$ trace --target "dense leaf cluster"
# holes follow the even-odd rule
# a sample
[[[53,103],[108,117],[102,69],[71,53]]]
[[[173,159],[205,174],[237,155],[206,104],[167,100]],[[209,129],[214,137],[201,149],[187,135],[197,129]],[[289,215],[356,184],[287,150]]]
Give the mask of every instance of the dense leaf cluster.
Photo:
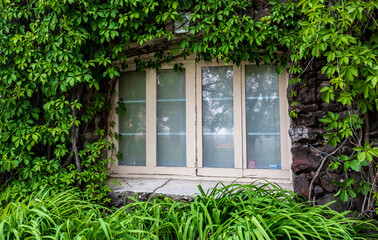
[[[360,193],[366,196],[361,211],[374,209],[377,196],[377,160],[378,154],[377,139],[370,139],[370,124],[377,124],[369,120],[369,112],[378,112],[378,104],[378,25],[377,21],[378,1],[309,1],[301,0],[300,4],[306,17],[301,23],[300,36],[291,56],[293,63],[305,58],[311,62],[315,59],[323,58],[326,62],[321,71],[328,76],[329,82],[320,90],[324,103],[336,103],[342,105],[347,110],[341,114],[339,113],[328,112],[328,116],[321,120],[328,131],[324,136],[328,143],[339,149],[346,144],[353,147],[353,154],[333,157],[330,166],[332,170],[342,168],[345,175],[345,181],[336,184],[341,187],[336,196],[346,201]],[[352,170],[358,172],[363,180],[359,182],[347,175]],[[293,64],[290,70],[293,74],[302,70],[299,64]],[[291,82],[296,83],[300,82],[301,78],[293,78]],[[295,109],[290,114],[295,117]],[[292,95],[297,95],[293,91]]]
[[[110,189],[104,184],[108,176],[107,163],[112,160],[105,155],[111,144],[108,137],[113,137],[108,127],[107,113],[114,81],[120,74],[121,68],[127,68],[126,60],[135,57],[138,68],[152,67],[157,69],[162,62],[168,62],[178,57],[184,57],[195,54],[198,60],[208,60],[214,58],[239,64],[244,61],[275,64],[281,72],[291,61],[290,74],[300,76],[291,79],[292,84],[299,84],[301,72],[307,70],[299,63],[324,57],[328,63],[323,69],[330,79],[329,85],[322,89],[324,102],[336,101],[341,104],[350,106],[350,112],[343,119],[332,113],[324,121],[330,131],[326,136],[331,144],[337,145],[347,139],[355,145],[355,154],[334,163],[333,168],[346,163],[344,169],[360,170],[365,163],[371,166],[365,189],[371,188],[367,192],[377,192],[373,189],[376,173],[373,157],[378,155],[378,150],[371,146],[369,139],[362,139],[363,115],[368,111],[376,111],[378,103],[377,96],[377,23],[375,19],[378,6],[376,1],[327,1],[323,0],[279,1],[264,3],[271,13],[263,18],[255,18],[249,13],[258,1],[242,0],[109,0],[105,1],[95,0],[1,0],[0,8],[0,184],[6,184],[8,192],[17,191],[28,191],[47,185],[63,188],[75,185],[79,186],[95,199],[102,199]],[[349,184],[343,187],[339,195],[354,196]],[[154,59],[139,58],[146,53],[154,53]],[[295,106],[297,102],[293,102],[291,116],[296,117]]]
[[[110,189],[104,183],[108,176],[106,167],[109,160],[105,152],[112,146],[106,137],[111,135],[108,131],[106,113],[109,109],[109,99],[115,78],[119,76],[121,70],[112,63],[117,61],[122,63],[134,55],[139,67],[159,67],[160,63],[192,54],[197,54],[198,58],[207,60],[214,56],[218,58],[239,63],[243,61],[274,63],[286,62],[288,51],[278,51],[289,46],[286,38],[291,38],[300,25],[294,20],[296,8],[290,1],[286,5],[277,4],[272,7],[274,13],[270,16],[257,21],[242,12],[251,5],[251,1],[195,1],[111,0],[107,1],[85,0],[43,1],[31,0],[1,1],[0,18],[0,163],[1,182],[7,185],[8,193],[31,190],[47,185],[63,188],[74,185],[80,186],[95,199],[102,199]],[[148,52],[155,52],[155,59],[144,62],[137,57]],[[183,27],[186,33],[175,33],[175,27]],[[189,20],[185,15],[190,12]]]
[[[94,204],[82,199],[82,194],[78,194],[75,189],[55,194],[48,190],[44,189],[25,198],[19,198],[13,202],[0,207],[0,239],[4,240],[23,239],[126,239],[136,240],[141,239],[165,240],[230,239],[238,240],[251,239],[263,240],[290,239],[338,239],[348,240],[357,239],[377,239],[376,228],[373,221],[357,220],[347,217],[348,212],[339,213],[328,208],[329,204],[320,206],[311,207],[292,192],[286,191],[270,183],[256,184],[246,185],[233,184],[212,189],[205,193],[199,185],[200,193],[192,202],[178,202],[163,196],[152,197],[147,201],[140,201],[136,198],[130,198],[133,202],[119,209],[108,209],[100,205]]]

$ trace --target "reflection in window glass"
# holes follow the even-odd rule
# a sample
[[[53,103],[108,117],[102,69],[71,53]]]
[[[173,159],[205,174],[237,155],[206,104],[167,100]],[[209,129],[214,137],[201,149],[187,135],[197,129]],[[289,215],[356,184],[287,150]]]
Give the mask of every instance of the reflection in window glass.
[[[157,166],[186,167],[186,115],[185,111],[186,107],[185,94],[185,70],[177,72],[173,70],[159,70],[157,77]]]
[[[203,167],[226,168],[230,168],[234,167],[234,141],[233,108],[233,73],[232,66],[223,66],[219,67],[202,67],[202,105],[203,151]]]
[[[119,132],[120,136],[119,145],[119,151],[122,155],[122,159],[119,160],[119,165],[136,166],[146,166],[146,130],[145,126],[146,120],[146,76],[145,72],[131,72],[122,76],[119,81],[119,100],[125,107],[125,113],[119,115]]]
[[[247,168],[274,169],[281,169],[280,132],[279,110],[278,75],[274,72],[274,67],[268,66],[262,66],[248,65],[245,70],[246,86],[246,110],[247,132]]]

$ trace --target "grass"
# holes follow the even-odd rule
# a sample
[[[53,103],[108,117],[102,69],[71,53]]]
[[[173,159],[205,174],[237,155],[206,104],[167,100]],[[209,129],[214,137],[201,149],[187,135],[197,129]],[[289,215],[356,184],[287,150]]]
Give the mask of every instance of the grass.
[[[51,195],[49,190],[44,190],[25,199],[19,198],[5,206],[0,206],[0,240],[11,239],[138,239],[181,239],[185,240],[210,239],[338,239],[359,239],[374,238],[378,235],[365,236],[364,232],[377,228],[369,221],[361,221],[346,217],[346,213],[338,213],[325,206],[310,207],[293,193],[282,189],[271,183],[262,184],[241,185],[235,184],[226,186],[220,185],[216,188],[206,193],[199,187],[200,193],[192,203],[177,202],[162,196],[143,203],[137,200],[117,210],[94,204],[86,200],[73,190]]]

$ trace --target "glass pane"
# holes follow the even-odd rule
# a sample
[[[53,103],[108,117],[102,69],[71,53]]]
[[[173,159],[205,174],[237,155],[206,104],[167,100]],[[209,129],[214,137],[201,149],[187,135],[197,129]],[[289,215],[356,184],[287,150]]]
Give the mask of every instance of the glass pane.
[[[162,135],[158,134],[157,139],[157,166],[183,167],[187,166],[186,165],[186,142],[185,135],[171,135],[173,134],[166,135],[162,134]]]
[[[146,164],[146,139],[145,135],[121,135],[119,140],[119,144],[121,155],[122,153],[122,157],[123,158],[118,161],[119,165],[136,166],[145,166]]]
[[[132,72],[124,75],[120,78],[119,85],[119,97],[125,108],[125,112],[123,114],[119,114],[119,133],[121,136],[119,142],[119,151],[122,155],[122,159],[119,160],[119,165],[138,166],[146,166],[146,141],[145,137],[146,127],[145,125],[146,121],[146,77],[145,72]]]
[[[119,114],[119,132],[122,133],[145,133],[145,129],[146,109],[145,103],[124,103],[125,111],[123,114]]]
[[[176,72],[173,70],[159,70],[157,77],[157,147],[157,166],[186,167],[186,111],[185,88],[185,70]]]
[[[122,100],[145,100],[146,98],[146,73],[144,72],[129,72],[121,77],[119,83],[119,99]]]
[[[203,126],[203,167],[230,168],[234,167],[234,143],[233,108],[233,73],[232,66],[223,66],[219,67],[202,67],[202,116]]]
[[[280,138],[279,99],[278,76],[275,72],[273,66],[260,66],[250,65],[246,67],[245,77],[246,75],[246,104],[247,138],[247,168],[258,168],[281,169]]]

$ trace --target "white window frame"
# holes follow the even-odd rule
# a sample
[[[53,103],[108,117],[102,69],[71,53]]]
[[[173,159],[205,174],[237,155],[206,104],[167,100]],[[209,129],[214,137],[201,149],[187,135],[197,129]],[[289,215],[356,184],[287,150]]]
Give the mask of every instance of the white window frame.
[[[280,123],[281,163],[281,169],[247,169],[246,128],[246,114],[245,69],[246,65],[253,65],[250,63],[242,63],[238,68],[236,65],[214,62],[204,62],[196,63],[194,59],[182,60],[168,64],[162,64],[161,69],[173,69],[175,63],[181,63],[185,70],[186,92],[186,167],[168,167],[156,166],[157,130],[157,71],[153,69],[146,69],[146,166],[119,166],[117,156],[118,150],[118,141],[114,141],[115,148],[109,153],[115,161],[109,167],[110,173],[112,177],[133,177],[138,178],[147,177],[158,178],[164,176],[173,177],[179,179],[210,179],[215,180],[234,179],[239,178],[247,181],[252,179],[291,180],[291,162],[290,145],[291,141],[288,132],[290,121],[289,117],[287,113],[288,105],[286,94],[288,80],[286,72],[279,75],[279,101]],[[219,66],[227,66],[233,66],[233,91],[234,123],[234,168],[215,168],[203,167],[202,134],[202,67]],[[115,112],[116,104],[118,100],[118,82],[117,80],[113,100],[113,107],[110,117],[114,124],[114,128],[118,133],[118,116]],[[127,71],[135,71],[135,64],[129,64]]]

